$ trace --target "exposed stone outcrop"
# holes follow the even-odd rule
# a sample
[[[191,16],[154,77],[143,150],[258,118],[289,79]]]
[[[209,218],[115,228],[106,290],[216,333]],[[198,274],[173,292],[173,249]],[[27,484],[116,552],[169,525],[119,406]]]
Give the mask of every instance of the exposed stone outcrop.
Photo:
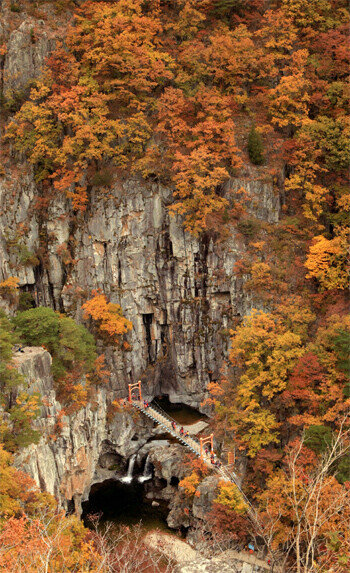
[[[169,216],[168,206],[172,199],[172,191],[155,184],[149,185],[139,180],[117,181],[108,195],[92,192],[89,210],[72,224],[69,204],[63,197],[54,199],[46,221],[38,221],[33,206],[38,193],[28,172],[19,183],[12,182],[13,192],[9,193],[9,181],[0,181],[0,224],[9,235],[24,226],[29,231],[19,239],[19,248],[11,249],[5,235],[0,243],[0,279],[14,273],[20,278],[22,288],[31,291],[37,304],[50,305],[59,310],[66,311],[81,319],[81,304],[94,288],[101,288],[113,301],[121,304],[125,314],[134,324],[129,339],[131,351],[127,352],[109,348],[106,353],[111,373],[111,387],[120,397],[125,396],[128,383],[142,376],[147,395],[168,394],[171,401],[183,402],[196,407],[202,402],[208,382],[217,379],[223,360],[227,358],[228,340],[227,331],[233,319],[250,312],[253,303],[242,288],[242,280],[233,271],[235,262],[244,255],[244,240],[234,230],[224,243],[215,243],[209,236],[198,240],[184,231],[180,220]],[[257,179],[247,185],[254,200],[246,206],[254,210],[255,216],[274,220],[278,219],[278,199],[271,184]],[[35,267],[20,265],[18,251],[24,243],[30,251],[37,252],[41,236],[45,238],[48,252],[44,263]],[[243,179],[231,181],[231,188],[242,187],[246,183]]]
[[[11,32],[8,39],[3,70],[3,86],[5,97],[9,96],[11,91],[18,92],[28,87],[33,80],[39,76],[41,72],[46,59],[54,47],[54,40],[48,33],[46,23],[42,20],[36,20],[33,18],[28,18],[19,25],[19,27]]]
[[[112,416],[108,416],[108,405],[112,398],[105,389],[97,390],[94,402],[70,416],[65,415],[60,418],[61,428],[56,426],[62,408],[61,404],[57,401],[51,374],[51,355],[42,348],[25,348],[23,353],[16,353],[15,358],[19,371],[24,375],[24,388],[31,393],[39,391],[43,397],[43,403],[41,415],[36,425],[43,435],[37,445],[33,444],[22,450],[16,458],[16,465],[32,476],[40,488],[53,494],[64,507],[68,507],[70,501],[74,500],[75,508],[79,513],[81,501],[87,499],[92,483],[111,476],[107,469],[103,474],[103,468],[99,463],[102,452],[112,452],[126,463],[128,458],[144,444],[152,434],[152,425],[146,420],[134,417],[126,411],[120,411]]]
[[[199,496],[195,496],[193,502],[192,508],[192,512],[194,517],[200,519],[205,519],[212,508],[212,504],[216,496],[217,492],[217,488],[220,478],[216,475],[206,477],[199,485],[197,489],[199,493]]]
[[[167,484],[170,485],[173,478],[182,479],[186,473],[186,469],[183,464],[185,452],[184,448],[179,444],[170,444],[160,447],[154,446],[150,448],[149,452],[150,460],[154,467],[154,472],[156,477],[166,480]]]
[[[176,570],[177,573],[264,573],[272,570],[265,561],[249,555],[245,553],[231,550],[226,550],[228,551],[220,552],[218,556],[207,559],[199,556],[194,560],[182,565],[180,564]]]
[[[34,3],[29,0],[28,2],[14,1],[0,2],[0,43],[6,46],[6,50],[1,51],[0,58],[0,92],[7,112],[16,110],[29,91],[35,79],[41,75],[46,60],[56,45],[57,38],[62,38],[62,25],[65,29],[72,15],[68,9],[63,13],[58,13],[53,3]],[[48,21],[54,23],[50,28]]]

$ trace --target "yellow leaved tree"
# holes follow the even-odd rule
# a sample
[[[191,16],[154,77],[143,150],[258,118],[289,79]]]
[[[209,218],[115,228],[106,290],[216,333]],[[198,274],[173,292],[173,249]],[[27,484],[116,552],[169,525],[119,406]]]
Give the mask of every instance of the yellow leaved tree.
[[[319,282],[321,290],[344,289],[348,287],[347,256],[347,242],[345,234],[329,240],[321,235],[315,237],[311,246],[306,260],[305,265],[308,270],[307,278],[315,278]]]
[[[290,374],[297,361],[305,352],[304,345],[308,325],[315,318],[308,308],[304,308],[299,298],[279,305],[275,311],[270,313],[254,310],[236,330],[231,332],[231,343],[230,360],[237,374],[234,380],[224,380],[222,384],[223,395],[216,393],[216,414],[219,424],[225,426],[225,431],[232,431],[241,447],[246,448],[249,456],[254,457],[261,448],[279,439],[278,429],[280,424],[276,416],[278,409],[274,407],[274,400],[285,389]]]
[[[219,491],[217,496],[214,502],[223,505],[227,507],[231,510],[241,515],[247,512],[247,505],[244,501],[240,492],[235,484],[228,482],[221,481],[219,484]]]

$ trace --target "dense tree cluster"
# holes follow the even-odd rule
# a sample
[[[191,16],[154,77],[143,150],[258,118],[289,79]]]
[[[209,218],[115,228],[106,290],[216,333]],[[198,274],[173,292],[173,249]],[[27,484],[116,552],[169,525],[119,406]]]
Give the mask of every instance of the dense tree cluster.
[[[223,214],[227,205],[220,188],[242,165],[246,151],[237,147],[235,139],[244,136],[253,163],[282,159],[288,150],[289,174],[286,184],[287,192],[303,201],[305,216],[318,223],[327,233],[336,213],[346,205],[344,176],[349,156],[347,113],[348,108],[346,30],[348,17],[343,0],[315,0],[310,6],[296,0],[281,0],[270,6],[256,0],[243,7],[240,2],[217,2],[213,0],[181,0],[153,3],[140,0],[121,0],[114,2],[86,2],[76,11],[73,25],[68,29],[64,44],[48,60],[46,71],[8,127],[8,137],[19,151],[26,152],[35,169],[37,181],[50,180],[57,190],[67,193],[76,209],[86,209],[94,171],[102,172],[110,167],[141,172],[145,176],[172,182],[175,200],[171,210],[182,215],[187,229],[197,234],[211,227],[214,214]],[[254,117],[254,126],[250,132],[242,129],[242,117],[246,126]],[[344,253],[343,243],[338,241],[333,247]],[[327,246],[319,244],[319,257]]]
[[[204,233],[223,240],[233,231],[246,249],[231,271],[243,280],[245,292],[256,308],[230,331],[231,349],[222,379],[209,385],[216,435],[227,448],[244,454],[247,465],[245,489],[255,508],[254,534],[267,545],[273,559],[285,559],[291,570],[318,573],[325,571],[344,573],[350,569],[349,530],[344,525],[349,518],[349,423],[346,416],[350,403],[349,364],[350,323],[346,315],[346,291],[348,284],[347,247],[349,208],[348,166],[350,151],[347,30],[350,17],[345,0],[250,0],[119,0],[102,2],[89,0],[74,6],[74,17],[62,42],[50,56],[43,74],[7,124],[6,138],[18,152],[25,153],[46,196],[39,204],[45,207],[60,192],[68,197],[76,214],[88,212],[91,190],[103,194],[116,177],[133,174],[172,187],[171,213],[181,218],[186,230],[201,239]],[[18,335],[25,343],[45,345],[53,356],[53,371],[63,399],[80,407],[86,403],[93,370],[101,379],[106,375],[101,357],[96,361],[94,342],[86,330],[69,318],[47,309],[33,309],[18,313],[12,324],[4,315],[0,317],[0,375],[2,396],[8,396],[22,382],[12,362],[11,348]],[[244,191],[228,194],[230,178],[238,175],[245,164],[253,179],[272,180],[282,199],[282,219],[274,227],[247,214],[242,204],[247,197]],[[83,304],[84,318],[91,320],[95,335],[105,343],[128,349],[125,337],[132,327],[119,307],[98,290]],[[235,487],[220,483],[207,526],[245,541],[253,534],[244,501]],[[10,450],[16,450],[24,434],[36,440],[30,429],[40,404],[39,397],[17,393],[14,403],[1,399],[13,426],[1,425],[0,430]],[[16,528],[35,540],[41,525],[18,513],[16,505],[24,503],[18,491],[10,501],[7,489],[4,502],[11,518],[0,534],[11,540]],[[64,538],[58,516],[58,535],[72,557],[69,567],[81,567],[73,545],[94,563],[96,549],[83,530],[68,529],[71,539]],[[206,469],[192,461],[179,487],[185,497],[199,496],[198,487]],[[11,277],[0,283],[0,294],[15,305],[19,279]],[[5,476],[11,471],[5,454]]]

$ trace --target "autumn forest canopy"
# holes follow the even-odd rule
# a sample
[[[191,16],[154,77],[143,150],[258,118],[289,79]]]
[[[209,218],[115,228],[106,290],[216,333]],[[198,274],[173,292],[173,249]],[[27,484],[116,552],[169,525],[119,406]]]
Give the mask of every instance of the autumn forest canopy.
[[[219,442],[245,460],[244,491],[255,507],[255,535],[267,545],[270,557],[278,562],[284,559],[289,571],[346,573],[350,567],[350,477],[348,419],[350,400],[349,373],[350,320],[347,314],[349,209],[350,199],[348,172],[350,156],[348,6],[343,0],[130,0],[71,2],[48,2],[56,14],[69,13],[69,24],[46,62],[42,74],[20,96],[11,90],[3,94],[4,155],[11,163],[24,158],[31,165],[38,190],[37,217],[44,219],[52,202],[63,194],[73,226],[85,225],[93,196],[107,196],[115,181],[131,177],[172,190],[169,213],[195,240],[215,243],[223,249],[233,235],[243,252],[232,270],[253,306],[250,316],[234,319],[224,333],[230,348],[219,379],[210,382],[206,403],[213,415],[211,423]],[[11,348],[16,342],[47,347],[52,356],[56,392],[68,414],[74,414],[93,400],[96,387],[107,384],[108,374],[101,349],[111,346],[127,353],[131,348],[128,337],[134,326],[101,289],[80,294],[82,326],[69,317],[46,307],[30,308],[19,294],[15,275],[0,283],[0,294],[16,305],[15,316],[0,315],[0,386],[2,407],[7,416],[0,424],[0,475],[5,481],[5,495],[0,497],[0,542],[9,544],[15,535],[26,536],[33,545],[51,540],[54,555],[59,555],[57,540],[65,547],[52,571],[97,571],[102,540],[85,530],[79,521],[60,514],[52,498],[33,490],[28,496],[13,485],[12,454],[41,437],[33,427],[43,397],[21,393],[13,403],[10,391],[23,381],[14,368]],[[251,537],[251,517],[236,487],[221,482],[208,520],[212,528],[245,544]],[[250,207],[252,199],[243,187],[235,191],[231,182],[243,173],[247,181],[269,182],[282,203],[279,223],[271,224],[254,216]],[[195,496],[206,469],[192,460],[180,486],[189,500]],[[55,440],[62,429],[62,420],[57,421]],[[18,474],[19,483],[26,482],[25,474]],[[0,571],[5,569],[0,552]]]

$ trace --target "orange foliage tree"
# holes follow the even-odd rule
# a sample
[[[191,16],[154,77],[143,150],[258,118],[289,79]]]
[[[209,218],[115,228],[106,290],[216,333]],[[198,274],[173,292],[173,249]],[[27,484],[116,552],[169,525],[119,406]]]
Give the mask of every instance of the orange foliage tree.
[[[217,193],[217,189],[229,178],[229,171],[242,165],[234,139],[234,126],[231,116],[232,99],[228,96],[224,96],[215,88],[200,87],[194,97],[186,97],[181,89],[167,88],[158,105],[158,120],[157,133],[165,139],[168,148],[165,158],[169,163],[175,185],[175,196],[177,200],[170,210],[184,216],[186,229],[197,235],[207,228],[209,215],[214,212],[222,211],[228,205],[228,201]]]
[[[307,442],[302,438],[292,443],[286,453],[282,468],[276,471],[268,480],[266,489],[259,497],[260,505],[258,519],[260,530],[268,541],[269,548],[275,560],[281,559],[299,573],[309,571],[311,567],[321,571],[330,570],[340,573],[345,573],[350,562],[349,530],[346,524],[350,517],[350,483],[340,484],[332,474],[332,466],[349,451],[349,432],[344,418],[329,447],[323,455],[317,455],[306,447]]]
[[[11,573],[22,570],[32,573],[39,571],[86,570],[97,572],[101,557],[97,551],[91,535],[76,516],[66,517],[64,511],[58,511],[55,499],[48,493],[39,491],[35,483],[29,476],[18,470],[12,464],[13,460],[11,455],[0,446],[0,477],[2,492],[0,499],[0,568]]]
[[[96,291],[92,291],[93,297],[81,306],[84,310],[84,318],[88,318],[91,317],[96,323],[99,334],[109,343],[120,345],[122,344],[122,336],[132,329],[132,323],[123,316],[122,310],[119,304],[108,302],[106,297],[103,293]],[[124,343],[124,348],[126,347],[126,343]]]
[[[307,9],[300,0],[286,0],[273,7],[263,7],[256,1],[243,10],[233,3],[186,0],[179,0],[166,4],[127,0],[111,3],[90,1],[76,9],[74,23],[67,31],[64,49],[59,46],[48,60],[46,71],[8,127],[7,135],[18,150],[26,152],[39,180],[53,181],[56,190],[65,192],[77,210],[86,210],[94,172],[107,168],[135,170],[148,177],[158,176],[173,184],[175,200],[171,210],[183,216],[186,229],[197,235],[211,227],[222,228],[221,214],[227,211],[227,200],[222,186],[242,164],[235,141],[236,121],[242,110],[258,115],[264,133],[280,132],[278,137],[298,139],[304,130],[314,151],[311,172],[309,153],[295,158],[299,166],[290,170],[287,186],[291,193],[304,195],[307,211],[317,220],[327,206],[328,187],[321,179],[328,170],[336,169],[342,179],[346,168],[348,96],[346,90],[347,63],[346,34],[347,14],[341,6],[327,0],[314,0]],[[289,154],[288,163],[293,165],[293,154]],[[331,194],[338,195],[333,187]]]

